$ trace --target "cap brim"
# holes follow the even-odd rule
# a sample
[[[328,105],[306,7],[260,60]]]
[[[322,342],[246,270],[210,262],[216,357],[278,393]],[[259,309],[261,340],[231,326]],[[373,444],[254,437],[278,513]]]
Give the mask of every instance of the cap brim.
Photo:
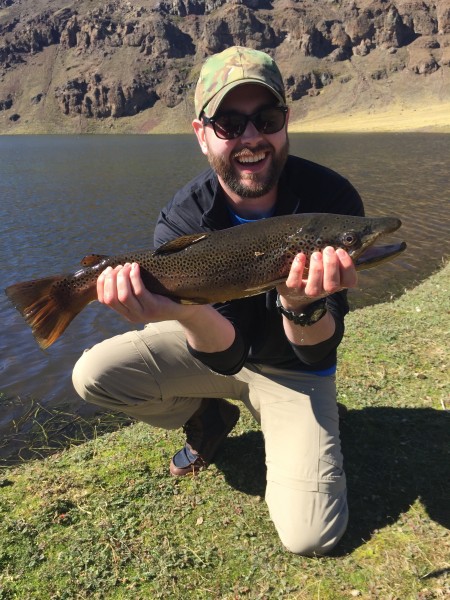
[[[206,113],[208,117],[214,117],[225,97],[233,89],[239,86],[247,84],[257,84],[269,90],[281,104],[285,104],[285,99],[275,88],[264,82],[258,79],[247,78],[245,79],[231,82],[222,88],[203,108],[201,112],[198,116],[199,119],[202,113]]]

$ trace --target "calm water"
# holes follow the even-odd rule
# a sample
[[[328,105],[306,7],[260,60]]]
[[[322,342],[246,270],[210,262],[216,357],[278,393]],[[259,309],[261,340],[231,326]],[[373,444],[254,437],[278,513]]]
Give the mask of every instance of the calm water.
[[[90,253],[108,254],[152,245],[153,226],[159,210],[180,186],[207,165],[192,135],[180,136],[113,136],[72,137],[58,136],[0,137],[0,289],[18,281],[75,269],[83,256]],[[334,168],[349,178],[362,194],[368,215],[394,214],[402,218],[404,224],[398,236],[407,241],[409,251],[392,263],[360,275],[360,290],[351,294],[353,306],[359,306],[384,300],[423,279],[440,265],[443,257],[449,254],[449,180],[450,136],[418,134],[379,135],[291,135],[291,152]],[[40,350],[20,315],[11,307],[4,294],[0,292],[0,389],[4,402],[11,398],[35,398],[47,406],[70,401],[76,409],[80,404],[71,386],[71,368],[83,349],[106,337],[126,330],[128,326],[112,312],[96,304],[90,305],[55,345],[46,351]],[[0,405],[0,428],[20,414],[8,404]]]

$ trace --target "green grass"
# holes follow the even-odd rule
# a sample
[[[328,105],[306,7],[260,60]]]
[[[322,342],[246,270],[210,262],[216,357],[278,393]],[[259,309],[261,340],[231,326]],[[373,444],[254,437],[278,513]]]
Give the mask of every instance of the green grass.
[[[429,600],[449,597],[450,545],[449,449],[450,434],[448,358],[450,265],[396,301],[352,312],[347,319],[347,335],[341,349],[338,376],[339,399],[350,409],[341,427],[349,489],[350,521],[348,531],[332,557],[306,558],[290,554],[281,547],[263,499],[265,483],[264,446],[260,431],[245,411],[214,465],[197,477],[177,480],[168,476],[168,461],[183,440],[181,432],[166,432],[137,424],[99,435],[113,426],[110,418],[89,425],[74,419],[64,440],[69,447],[0,471],[0,599],[222,599],[370,599]],[[41,445],[33,438],[41,456],[47,454],[54,436],[47,434]],[[93,438],[79,445],[70,442],[83,436]],[[47,428],[41,422],[36,431]]]

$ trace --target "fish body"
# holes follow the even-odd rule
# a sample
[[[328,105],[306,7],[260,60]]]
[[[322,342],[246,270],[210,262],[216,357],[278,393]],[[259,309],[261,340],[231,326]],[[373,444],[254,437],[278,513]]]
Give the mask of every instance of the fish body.
[[[114,256],[90,255],[81,260],[82,268],[71,274],[60,275],[14,284],[4,291],[31,327],[40,347],[47,348],[58,338],[72,320],[88,303],[97,299],[96,280],[104,269],[122,264],[136,262],[140,265],[141,276],[145,286],[151,292],[167,296],[181,303],[208,304],[252,296],[269,290],[287,279],[295,255],[302,251],[309,257],[313,252],[329,246],[346,249],[358,270],[375,266],[397,255],[407,247],[404,243],[388,246],[369,252],[378,236],[398,230],[401,224],[399,219],[392,217],[369,218],[320,213],[273,217],[226,229],[184,236],[169,242],[154,250],[143,250]]]

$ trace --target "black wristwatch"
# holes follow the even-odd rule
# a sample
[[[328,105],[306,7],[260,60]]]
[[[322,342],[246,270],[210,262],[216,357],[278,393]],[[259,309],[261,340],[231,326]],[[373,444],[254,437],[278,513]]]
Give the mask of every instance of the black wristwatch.
[[[303,326],[310,326],[319,321],[327,313],[326,302],[326,298],[322,298],[305,307],[301,313],[298,313],[285,309],[282,304],[280,299],[280,295],[278,293],[276,304],[279,313],[283,315],[295,324]]]

